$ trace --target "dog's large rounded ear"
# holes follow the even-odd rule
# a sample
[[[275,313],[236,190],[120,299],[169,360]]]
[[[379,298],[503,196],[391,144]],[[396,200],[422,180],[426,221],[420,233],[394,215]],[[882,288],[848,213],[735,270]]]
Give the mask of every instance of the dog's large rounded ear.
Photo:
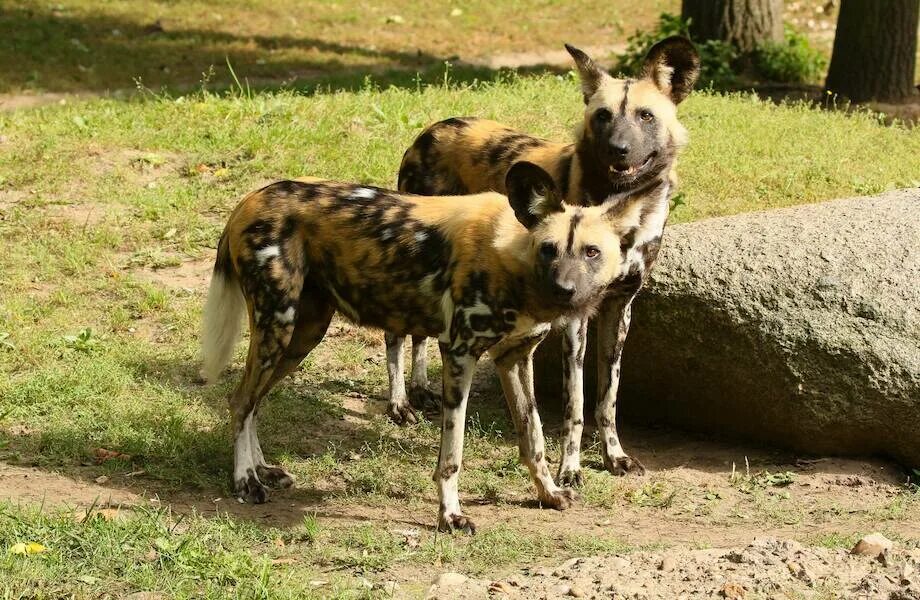
[[[692,90],[698,78],[700,70],[700,57],[693,43],[687,38],[680,36],[672,36],[658,42],[650,49],[646,57],[642,73],[643,77],[650,79],[664,94],[670,97],[674,104],[678,104],[686,98]]]
[[[573,58],[580,78],[583,94],[585,104],[587,104],[591,96],[596,92],[605,73],[585,52],[566,43],[565,48]]]
[[[554,181],[546,171],[533,163],[522,161],[514,164],[509,170],[506,176],[505,183],[509,202],[514,211],[516,218],[528,229],[533,228],[549,215],[563,210],[561,196],[556,188]]]

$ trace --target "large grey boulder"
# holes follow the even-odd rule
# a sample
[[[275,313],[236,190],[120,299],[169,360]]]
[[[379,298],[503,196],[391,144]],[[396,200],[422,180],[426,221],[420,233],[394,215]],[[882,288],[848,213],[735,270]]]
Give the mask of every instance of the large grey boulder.
[[[621,414],[647,421],[664,422],[684,428],[739,437],[810,453],[887,455],[910,467],[920,467],[920,189],[893,191],[876,197],[850,199],[708,220],[669,228],[650,283],[635,303],[631,330],[624,354],[620,400]],[[558,394],[558,346],[549,345],[540,353],[541,392]]]

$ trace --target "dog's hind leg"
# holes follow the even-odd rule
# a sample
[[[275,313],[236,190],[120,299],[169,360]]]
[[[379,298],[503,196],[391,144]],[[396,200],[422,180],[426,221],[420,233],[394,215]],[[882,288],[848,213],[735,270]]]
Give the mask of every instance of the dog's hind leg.
[[[389,393],[388,416],[396,423],[401,425],[417,423],[417,417],[407,398],[404,374],[405,370],[405,360],[404,353],[405,337],[386,332],[385,336],[387,369],[388,373]]]
[[[266,470],[256,431],[256,414],[260,400],[283,375],[290,371],[288,349],[299,321],[299,307],[304,286],[304,269],[295,261],[280,260],[281,249],[273,245],[274,252],[257,251],[251,260],[240,259],[240,280],[247,303],[250,328],[250,344],[243,378],[229,400],[234,441],[234,491],[241,499],[254,503],[266,502],[268,494],[259,474],[260,470],[277,484],[289,484],[287,473]],[[310,323],[316,320],[305,313],[303,318]]]
[[[282,358],[274,370],[266,388],[270,389],[280,380],[297,369],[304,359],[323,338],[334,313],[335,309],[325,290],[314,285],[308,280],[304,285],[297,311],[297,318],[293,334],[285,350]],[[250,430],[253,459],[259,479],[269,487],[278,488],[290,487],[294,482],[293,478],[281,467],[270,465],[264,459],[256,429],[257,408],[253,416],[253,426]]]
[[[294,329],[293,323],[263,330],[253,322],[251,329],[250,347],[243,378],[230,399],[231,420],[234,439],[234,492],[242,499],[252,503],[264,503],[267,499],[268,493],[258,475],[257,460],[261,460],[261,448],[253,446],[258,443],[255,419],[259,401],[268,392],[273,373],[280,362]]]
[[[420,410],[437,410],[440,405],[440,396],[429,387],[428,370],[427,338],[423,336],[412,336],[412,354],[411,377],[409,391],[409,400],[414,407]]]

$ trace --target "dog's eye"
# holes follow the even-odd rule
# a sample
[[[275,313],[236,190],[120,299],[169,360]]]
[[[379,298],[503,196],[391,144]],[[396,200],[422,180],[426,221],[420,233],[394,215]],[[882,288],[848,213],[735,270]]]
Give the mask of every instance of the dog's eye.
[[[584,251],[586,258],[590,259],[594,259],[600,256],[601,252],[599,248],[595,246],[587,246]]]
[[[644,122],[650,122],[654,120],[654,115],[650,111],[646,110],[642,110],[639,114],[640,119]]]
[[[612,115],[611,111],[605,108],[601,108],[594,113],[594,118],[599,122],[604,123],[608,122],[612,119]]]
[[[540,245],[540,253],[543,258],[547,259],[551,259],[555,258],[557,254],[557,250],[555,244],[550,242],[546,242]]]

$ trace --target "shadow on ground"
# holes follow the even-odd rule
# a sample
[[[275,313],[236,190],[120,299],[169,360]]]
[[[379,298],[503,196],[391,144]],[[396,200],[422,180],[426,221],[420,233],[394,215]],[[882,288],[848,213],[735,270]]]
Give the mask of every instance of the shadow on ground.
[[[49,434],[25,433],[0,436],[0,446],[7,458],[28,447],[39,452],[0,464],[0,499],[75,506],[102,505],[165,505],[177,514],[227,515],[268,527],[289,527],[301,524],[305,514],[340,523],[372,522],[395,523],[430,529],[435,499],[433,484],[428,490],[388,494],[386,502],[365,502],[302,476],[295,488],[274,492],[268,504],[256,506],[238,504],[230,494],[231,445],[227,426],[201,430],[186,426],[158,430],[159,423],[147,423],[149,438],[172,436],[168,452],[138,453],[129,461],[94,464],[91,458],[81,463],[48,460],[39,453],[44,445],[57,443]],[[346,467],[351,456],[382,440],[400,446],[401,451],[435,467],[437,447],[408,430],[381,425],[386,404],[372,385],[330,375],[311,380],[300,374],[281,383],[267,399],[260,418],[260,433],[269,461],[277,461],[286,455],[305,458],[332,451],[333,460]],[[813,480],[864,478],[887,485],[902,485],[904,475],[889,462],[809,458],[675,431],[627,423],[620,426],[625,447],[644,462],[650,473],[642,478],[630,477],[630,484],[641,487],[660,477],[683,479],[687,485],[699,485],[701,481],[727,481],[731,472],[789,472]],[[195,368],[182,360],[159,360],[140,356],[134,364],[138,378],[146,378],[186,397],[198,399],[197,405],[219,419],[226,419],[225,396],[240,374],[229,372],[224,383],[209,391],[195,384]],[[502,430],[495,443],[514,447],[516,441],[489,367],[484,368],[474,387],[470,408],[471,427]],[[487,524],[528,515],[540,524],[558,519],[553,511],[542,511],[528,495],[494,502],[485,498],[466,497],[467,506]],[[547,437],[558,438],[560,415],[557,404],[542,402]],[[600,520],[600,509],[577,506],[565,519],[592,527]],[[585,466],[598,478],[601,465],[592,457],[593,432],[588,428],[584,442],[589,454]],[[354,468],[374,468],[359,461]]]
[[[419,51],[406,51],[349,45],[312,37],[234,35],[226,32],[200,29],[164,29],[158,22],[145,25],[108,15],[84,15],[56,14],[52,5],[5,9],[0,16],[0,49],[0,93],[28,89],[54,93],[67,92],[98,93],[131,90],[139,84],[149,88],[183,93],[208,79],[208,87],[220,89],[233,85],[236,75],[242,84],[264,89],[287,87],[313,93],[317,88],[354,89],[364,86],[369,75],[378,86],[415,87],[424,82],[444,82],[446,61],[455,61],[457,57],[436,56]],[[500,76],[501,71],[483,67],[459,66],[450,69],[450,80],[456,83],[490,80]],[[563,71],[557,67],[536,65],[518,72]],[[235,76],[226,65],[233,65]]]

